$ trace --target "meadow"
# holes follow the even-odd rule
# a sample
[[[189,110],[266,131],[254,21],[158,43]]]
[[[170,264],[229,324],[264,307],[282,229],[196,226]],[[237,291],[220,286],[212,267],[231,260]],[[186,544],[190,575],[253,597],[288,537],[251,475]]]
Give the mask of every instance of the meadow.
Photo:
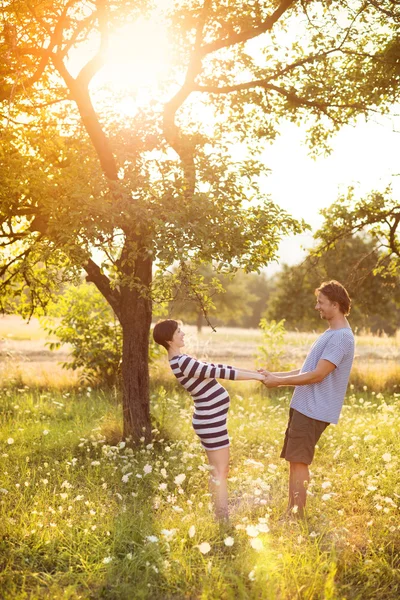
[[[228,420],[231,439],[230,503],[231,525],[221,527],[214,521],[207,487],[208,471],[203,452],[191,428],[191,399],[179,389],[162,361],[152,366],[151,410],[153,426],[152,441],[133,449],[121,439],[121,410],[118,393],[80,385],[78,378],[68,372],[58,379],[59,367],[44,352],[39,365],[54,364],[45,382],[34,370],[26,376],[24,366],[36,361],[3,356],[3,384],[0,390],[0,454],[2,462],[0,485],[0,594],[3,599],[47,598],[132,600],[225,599],[277,600],[306,599],[395,599],[400,597],[400,486],[399,461],[400,389],[380,390],[384,386],[383,369],[369,367],[378,389],[351,383],[339,424],[328,428],[318,445],[308,492],[308,512],[306,521],[281,518],[286,506],[287,466],[279,457],[290,398],[290,389],[269,391],[251,382],[228,383],[232,401]],[[220,354],[229,359],[230,347],[243,364],[255,361],[246,344],[258,345],[257,332],[220,331],[206,340],[189,330],[188,348],[211,359]],[[357,344],[366,361],[397,361],[398,339],[378,338]],[[288,346],[300,356],[314,334],[294,334]]]

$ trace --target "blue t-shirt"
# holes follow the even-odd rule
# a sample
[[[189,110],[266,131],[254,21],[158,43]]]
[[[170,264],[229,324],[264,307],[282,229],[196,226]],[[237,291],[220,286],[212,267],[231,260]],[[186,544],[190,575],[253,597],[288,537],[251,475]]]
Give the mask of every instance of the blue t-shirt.
[[[343,404],[354,356],[354,335],[350,327],[335,330],[327,329],[314,343],[299,373],[313,371],[321,359],[328,360],[337,367],[320,382],[296,387],[291,402],[290,406],[299,412],[314,419],[337,424]]]

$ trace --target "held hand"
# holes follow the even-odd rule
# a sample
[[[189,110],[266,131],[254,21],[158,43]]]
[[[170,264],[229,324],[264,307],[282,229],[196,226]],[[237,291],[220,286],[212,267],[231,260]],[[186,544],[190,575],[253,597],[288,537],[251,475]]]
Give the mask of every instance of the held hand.
[[[268,371],[264,369],[258,369],[258,373],[260,373],[265,379],[265,376],[270,375],[272,374]],[[264,382],[264,379],[261,380]]]
[[[279,386],[280,385],[280,381],[277,377],[266,371],[262,372],[265,376],[263,383],[267,388],[274,388]]]

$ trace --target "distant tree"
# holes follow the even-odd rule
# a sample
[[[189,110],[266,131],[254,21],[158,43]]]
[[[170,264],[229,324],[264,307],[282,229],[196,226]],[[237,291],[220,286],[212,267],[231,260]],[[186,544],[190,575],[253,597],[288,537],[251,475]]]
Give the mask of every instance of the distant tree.
[[[400,295],[399,278],[394,276],[383,277],[380,273],[374,275],[374,267],[380,256],[374,241],[356,237],[349,237],[338,242],[334,248],[328,250],[318,259],[312,254],[301,264],[294,266],[285,266],[277,278],[276,289],[271,296],[266,313],[267,319],[286,319],[286,325],[288,329],[311,330],[324,328],[325,324],[318,320],[314,308],[314,290],[323,280],[336,279],[346,286],[353,301],[353,306],[350,319],[353,327],[365,328],[375,332],[380,330],[392,334],[400,327]]]
[[[335,248],[340,241],[348,238],[360,232],[365,232],[373,241],[376,251],[373,255],[375,259],[374,267],[375,273],[395,277],[400,275],[400,200],[393,198],[391,189],[387,188],[383,193],[377,192],[372,192],[362,199],[356,199],[354,188],[349,188],[347,194],[342,196],[330,207],[321,211],[324,221],[320,229],[316,232],[315,237],[319,243],[314,250],[314,255],[318,257],[329,250]]]
[[[263,275],[244,273],[241,269],[233,275],[219,274],[214,271],[211,265],[203,265],[196,271],[202,279],[201,284],[207,286],[209,291],[207,305],[204,305],[200,298],[191,290],[185,287],[179,287],[174,298],[169,307],[168,314],[173,318],[181,318],[189,323],[195,323],[199,332],[208,320],[212,327],[225,325],[240,327],[248,327],[247,322],[259,318],[257,307],[261,298],[262,308],[266,307],[260,289],[264,280]]]
[[[274,288],[274,279],[268,276],[264,273],[253,273],[245,275],[245,285],[249,296],[248,301],[250,310],[248,314],[244,314],[240,320],[239,325],[244,328],[258,328],[262,315],[264,312],[271,293]]]

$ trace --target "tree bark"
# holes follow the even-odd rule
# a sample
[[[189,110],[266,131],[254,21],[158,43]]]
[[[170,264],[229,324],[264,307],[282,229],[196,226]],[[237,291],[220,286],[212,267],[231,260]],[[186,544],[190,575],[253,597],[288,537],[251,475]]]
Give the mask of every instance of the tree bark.
[[[200,310],[198,313],[197,311],[197,318],[196,322],[197,330],[198,334],[200,334],[202,330],[203,322],[203,314]]]
[[[135,286],[132,290],[127,286],[121,289],[121,324],[123,332],[122,371],[123,408],[124,438],[129,439],[134,443],[138,443],[143,435],[147,441],[151,436],[149,380],[148,358],[149,348],[149,335],[151,323],[152,311],[151,300],[149,294],[149,288],[152,277],[152,262],[150,258],[137,258],[135,262],[135,273],[143,287],[143,292]]]

